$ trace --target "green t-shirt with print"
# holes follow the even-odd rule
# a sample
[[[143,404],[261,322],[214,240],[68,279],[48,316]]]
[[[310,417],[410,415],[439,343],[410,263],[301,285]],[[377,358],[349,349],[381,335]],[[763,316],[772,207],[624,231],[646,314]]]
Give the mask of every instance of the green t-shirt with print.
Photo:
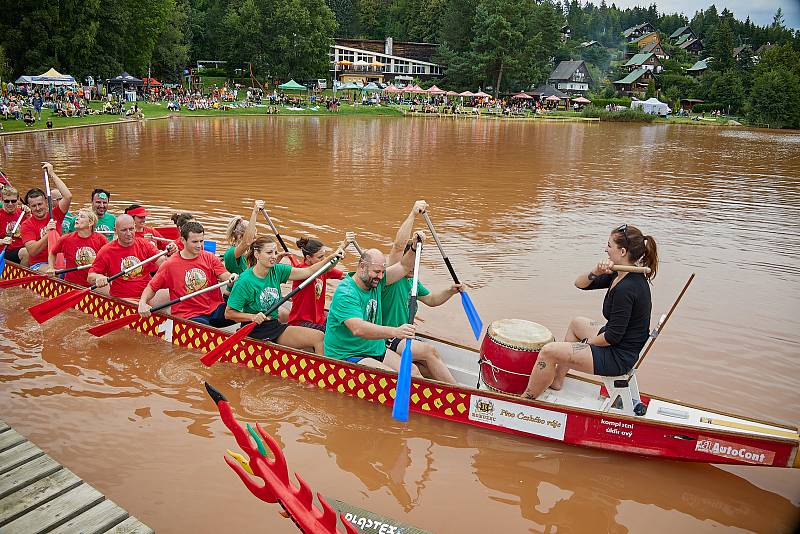
[[[70,233],[74,231],[74,225],[77,215],[72,213],[68,211],[65,216],[62,222],[62,234]]]
[[[228,300],[227,305],[240,312],[255,314],[267,311],[282,298],[280,285],[288,280],[292,270],[291,266],[283,264],[275,264],[268,272],[265,278],[258,277],[251,267],[241,273],[235,283]],[[276,309],[268,316],[278,320],[278,310]]]
[[[382,326],[381,297],[385,284],[385,276],[377,287],[366,291],[359,287],[353,277],[354,273],[349,273],[338,286],[331,302],[326,324],[326,331],[324,339],[324,352],[326,356],[336,359],[344,359],[357,356],[366,357],[381,357],[387,352],[384,339],[369,340],[355,336],[344,323],[347,319],[358,318]]]
[[[396,327],[408,323],[408,301],[413,283],[413,279],[409,277],[404,277],[393,284],[384,287],[382,294],[382,314],[384,326]],[[426,288],[418,280],[417,287],[418,296],[426,296],[431,292]]]
[[[224,265],[227,271],[236,274],[241,274],[248,269],[248,265],[244,255],[237,259],[235,256],[235,246],[230,246],[223,256]]]
[[[105,237],[108,241],[112,241],[114,238],[114,232],[116,217],[107,211],[103,216],[99,218],[97,223],[95,226],[95,230]],[[64,233],[70,233],[75,231],[75,227],[76,215],[68,214],[65,218],[62,227]]]

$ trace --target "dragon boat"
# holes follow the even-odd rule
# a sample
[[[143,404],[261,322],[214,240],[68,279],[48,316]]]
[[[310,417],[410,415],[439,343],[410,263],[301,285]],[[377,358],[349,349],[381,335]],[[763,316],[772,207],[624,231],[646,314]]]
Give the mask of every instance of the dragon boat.
[[[800,435],[795,427],[739,416],[639,393],[635,374],[625,377],[602,377],[598,380],[569,375],[560,391],[549,390],[537,400],[529,400],[489,388],[481,378],[482,360],[478,350],[445,340],[422,335],[418,337],[435,346],[459,383],[452,385],[425,379],[414,379],[411,384],[410,409],[414,413],[494,431],[610,451],[677,460],[711,463],[800,468]],[[310,384],[391,408],[395,394],[397,375],[245,337],[223,355],[220,362],[246,367],[259,372]],[[231,336],[225,331],[165,314],[157,313],[145,319],[136,320],[128,328],[140,334],[159,338],[174,345],[207,353]],[[97,319],[108,321],[136,313],[136,306],[121,300],[90,292],[73,307]],[[50,298],[80,287],[56,278],[36,277],[23,285],[41,297]],[[14,279],[37,274],[9,261],[3,272],[3,279]]]

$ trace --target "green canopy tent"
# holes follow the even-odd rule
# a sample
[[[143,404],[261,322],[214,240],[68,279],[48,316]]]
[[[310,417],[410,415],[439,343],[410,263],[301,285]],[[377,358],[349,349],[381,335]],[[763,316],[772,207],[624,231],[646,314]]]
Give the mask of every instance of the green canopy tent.
[[[306,91],[307,87],[303,86],[292,79],[285,83],[278,86],[281,90],[292,90],[299,91],[297,90]]]
[[[378,85],[373,82],[370,82],[370,83],[363,87],[362,90],[364,92],[381,92],[382,90]]]

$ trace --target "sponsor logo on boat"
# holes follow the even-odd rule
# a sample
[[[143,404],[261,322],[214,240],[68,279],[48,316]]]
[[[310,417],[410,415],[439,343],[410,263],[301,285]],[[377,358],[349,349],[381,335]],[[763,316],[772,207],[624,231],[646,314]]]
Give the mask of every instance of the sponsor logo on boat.
[[[605,432],[613,435],[617,435],[626,438],[631,438],[633,433],[634,426],[633,423],[629,423],[621,421],[615,421],[602,418],[601,421],[601,425],[605,428]]]
[[[757,448],[708,437],[700,436],[696,444],[695,451],[702,452],[731,459],[740,460],[750,463],[756,464],[769,465],[774,461],[775,452]]]
[[[469,419],[540,436],[563,440],[566,426],[567,415],[562,413],[481,396],[473,395],[470,404]]]

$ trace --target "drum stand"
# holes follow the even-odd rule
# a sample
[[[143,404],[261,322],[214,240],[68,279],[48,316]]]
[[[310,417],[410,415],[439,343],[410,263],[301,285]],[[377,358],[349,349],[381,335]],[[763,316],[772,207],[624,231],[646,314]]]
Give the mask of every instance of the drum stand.
[[[617,403],[617,399],[620,399],[622,405],[620,409],[627,414],[633,414],[640,416],[646,414],[646,407],[641,401],[635,370],[631,370],[629,374],[611,377],[609,376],[600,376],[608,393],[608,397],[601,408],[601,411],[606,412]]]

